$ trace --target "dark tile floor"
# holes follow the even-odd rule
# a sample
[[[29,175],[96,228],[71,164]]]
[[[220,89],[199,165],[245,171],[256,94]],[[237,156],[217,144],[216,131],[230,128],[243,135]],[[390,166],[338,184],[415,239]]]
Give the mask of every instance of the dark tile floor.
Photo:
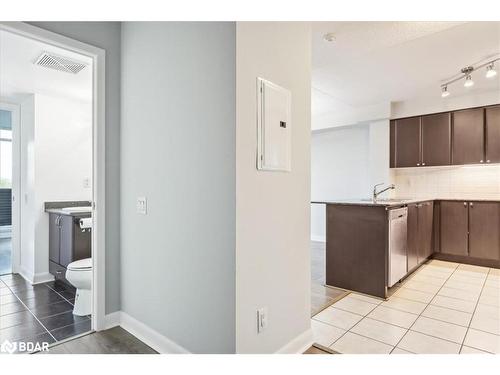
[[[0,276],[0,344],[6,340],[13,342],[18,341],[38,343],[47,342],[51,344],[91,330],[91,316],[80,317],[72,314],[75,292],[75,288],[61,281],[56,281],[34,285],[27,282],[19,275],[14,274]]]
[[[311,316],[315,315],[324,309],[345,296],[349,293],[344,290],[326,286],[325,277],[326,259],[325,261],[326,250],[326,246],[324,242],[311,241]]]

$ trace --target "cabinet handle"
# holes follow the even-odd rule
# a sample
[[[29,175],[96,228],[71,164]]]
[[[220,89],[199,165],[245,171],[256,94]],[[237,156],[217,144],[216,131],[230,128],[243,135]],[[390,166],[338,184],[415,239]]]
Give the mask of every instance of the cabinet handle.
[[[464,207],[468,206],[467,205],[467,202],[464,202]]]
[[[472,202],[470,202],[469,205],[471,207],[473,207],[474,206]]]
[[[425,162],[424,163],[423,161],[422,166],[425,166]]]
[[[490,160],[485,161],[488,163],[490,163]]]
[[[420,163],[417,163],[417,166],[420,166]]]
[[[481,160],[480,159],[480,163],[483,163],[485,161]]]

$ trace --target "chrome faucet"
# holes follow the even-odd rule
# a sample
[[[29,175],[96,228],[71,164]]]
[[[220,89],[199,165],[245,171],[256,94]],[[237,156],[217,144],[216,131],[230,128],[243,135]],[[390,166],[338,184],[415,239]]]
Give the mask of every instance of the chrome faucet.
[[[377,192],[377,187],[383,185],[384,185],[384,183],[381,183],[374,185],[373,192],[373,201],[376,201],[379,195],[384,192],[391,189],[395,189],[395,185],[393,184],[392,184],[385,188]]]

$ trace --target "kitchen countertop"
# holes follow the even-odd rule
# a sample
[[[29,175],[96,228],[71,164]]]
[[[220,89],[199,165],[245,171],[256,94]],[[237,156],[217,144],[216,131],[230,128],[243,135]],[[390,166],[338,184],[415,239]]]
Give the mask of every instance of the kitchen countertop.
[[[450,198],[406,198],[382,199],[374,201],[367,198],[365,199],[335,200],[319,200],[311,201],[312,204],[324,204],[347,205],[369,206],[386,207],[386,208],[397,207],[420,202],[440,200],[451,201],[467,201],[482,202],[480,201],[489,202],[500,202],[500,198],[498,199],[488,199],[482,198],[476,199],[464,198],[466,199]]]
[[[78,217],[82,218],[89,217],[91,216],[91,212],[76,212],[68,211],[56,208],[48,208],[50,209],[45,209],[45,212],[59,215],[64,215]]]

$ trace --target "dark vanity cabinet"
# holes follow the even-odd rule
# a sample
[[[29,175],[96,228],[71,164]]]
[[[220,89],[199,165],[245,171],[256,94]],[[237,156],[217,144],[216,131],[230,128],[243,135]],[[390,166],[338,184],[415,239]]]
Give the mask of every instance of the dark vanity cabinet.
[[[66,268],[72,262],[82,259],[91,257],[91,235],[90,230],[81,230],[79,223],[82,216],[62,215],[50,213],[49,218],[49,271],[58,279],[64,279]]]

